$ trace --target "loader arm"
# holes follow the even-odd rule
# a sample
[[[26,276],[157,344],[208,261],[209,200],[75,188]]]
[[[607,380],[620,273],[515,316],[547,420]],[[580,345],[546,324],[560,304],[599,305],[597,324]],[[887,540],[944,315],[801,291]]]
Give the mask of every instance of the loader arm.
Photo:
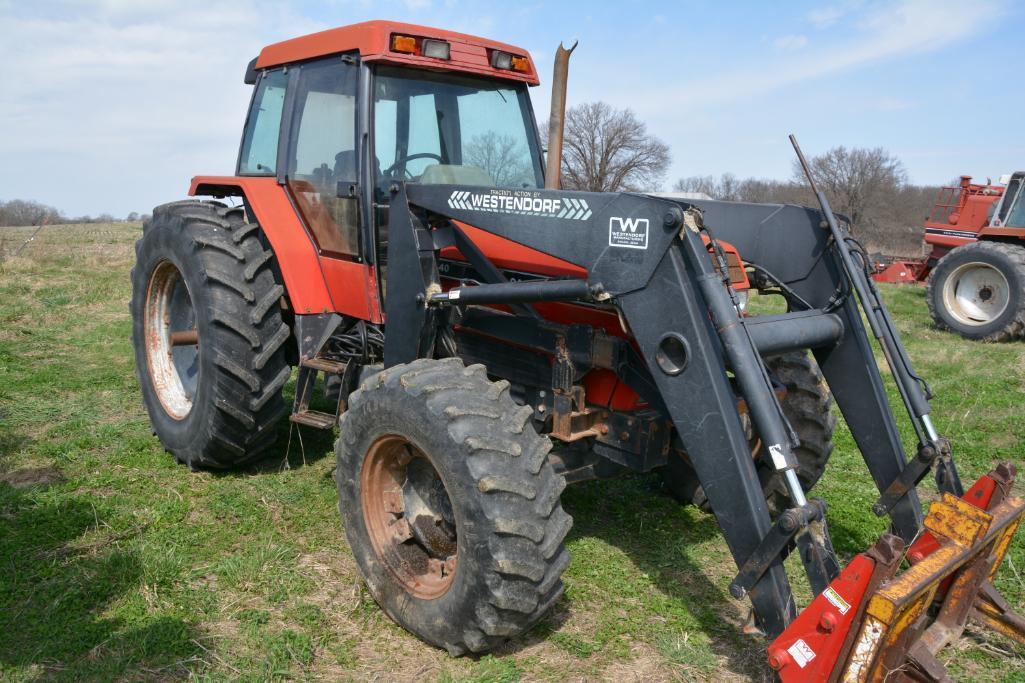
[[[734,375],[764,443],[769,444],[775,467],[785,474],[794,470],[793,441],[756,347],[712,262],[699,232],[701,216],[694,206],[636,194],[485,189],[457,186],[405,184],[395,186],[389,225],[389,270],[410,276],[390,279],[386,304],[385,364],[389,366],[426,355],[433,344],[438,303],[457,303],[440,291],[436,252],[456,242],[460,222],[586,269],[586,288],[566,292],[565,298],[596,298],[613,302],[624,316],[667,414],[692,461],[740,572],[734,593],[751,597],[761,628],[775,637],[797,614],[781,558],[795,535],[816,593],[835,578],[836,568],[821,506],[791,488],[796,514],[774,524],[767,509],[737,410],[728,370]],[[835,312],[803,311],[774,317],[775,339],[791,338],[794,348],[814,347],[877,483],[885,487],[903,467],[904,456],[878,371],[853,301],[848,299]],[[816,212],[798,208],[724,204],[708,208],[707,223],[733,228],[715,233],[750,251],[789,278],[820,310],[843,281],[841,270],[830,257]],[[921,529],[921,514],[916,494],[910,489],[891,513],[902,536],[910,540]],[[462,288],[462,301],[507,303],[517,284],[498,283]],[[555,280],[520,291],[527,297],[558,296],[566,281]],[[807,336],[797,332],[813,318],[828,322],[831,333]],[[760,242],[789,245],[787,257],[760,246]]]
[[[815,308],[822,309],[827,306],[845,276],[840,263],[830,252],[830,232],[821,227],[823,219],[820,211],[791,205],[740,203],[696,200],[691,203],[703,211],[705,221],[714,227],[716,236],[735,245],[746,262],[759,265],[775,275]],[[835,312],[843,322],[846,333],[836,346],[812,348],[838,406],[878,488],[881,492],[903,471],[907,458],[861,316],[853,296],[849,296]],[[912,488],[890,511],[893,531],[909,544],[920,532],[923,516],[917,494]]]

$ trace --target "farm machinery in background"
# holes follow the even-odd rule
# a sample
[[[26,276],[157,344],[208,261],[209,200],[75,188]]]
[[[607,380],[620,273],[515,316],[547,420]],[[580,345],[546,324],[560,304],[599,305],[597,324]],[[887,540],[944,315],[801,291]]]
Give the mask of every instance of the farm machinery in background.
[[[927,299],[930,313],[938,327],[956,332],[969,339],[999,341],[1018,339],[1025,335],[1025,188],[1025,171],[1002,176],[999,183],[974,184],[970,176],[962,176],[959,185],[942,188],[935,205],[926,219],[924,240],[932,249],[926,258],[917,260],[873,258],[874,279],[881,282],[896,283],[928,282]]]
[[[1025,502],[1010,495],[1014,467],[1000,464],[965,493],[948,443],[931,422],[928,385],[917,374],[867,270],[867,258],[818,190],[819,209],[560,190],[558,177],[567,49],[558,54],[547,174],[527,88],[540,82],[529,54],[516,46],[428,27],[377,20],[268,45],[250,65],[245,80],[255,87],[234,175],[194,177],[189,193],[237,202],[191,199],[156,207],[137,245],[131,305],[137,372],[154,431],[170,454],[191,468],[236,467],[269,454],[285,414],[296,424],[338,431],[334,477],[349,547],[373,597],[390,617],[420,638],[455,655],[485,652],[533,627],[562,595],[570,517],[560,503],[566,484],[657,471],[674,497],[714,514],[737,567],[730,594],[751,603],[754,627],[767,636],[769,664],[785,680],[881,680],[895,674],[943,681],[936,651],[959,636],[970,617],[1025,642],[1025,625],[990,584],[1025,513]],[[825,502],[808,496],[833,451],[834,399],[879,491],[873,513],[890,518],[892,532],[843,568],[830,540]],[[916,441],[908,459],[868,333],[880,344]],[[815,599],[799,612],[783,563],[797,552]],[[744,311],[749,289],[783,298],[788,312],[754,317]],[[942,497],[924,515],[916,486],[933,473]],[[321,383],[334,403],[329,413],[310,400]],[[289,410],[283,394],[295,368],[294,397]]]

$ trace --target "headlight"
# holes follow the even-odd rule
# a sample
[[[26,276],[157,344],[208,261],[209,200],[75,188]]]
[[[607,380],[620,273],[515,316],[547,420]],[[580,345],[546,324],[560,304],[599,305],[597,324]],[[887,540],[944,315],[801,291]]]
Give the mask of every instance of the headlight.
[[[736,291],[737,298],[738,302],[737,307],[740,313],[744,313],[747,307],[749,298],[749,290],[742,290]]]

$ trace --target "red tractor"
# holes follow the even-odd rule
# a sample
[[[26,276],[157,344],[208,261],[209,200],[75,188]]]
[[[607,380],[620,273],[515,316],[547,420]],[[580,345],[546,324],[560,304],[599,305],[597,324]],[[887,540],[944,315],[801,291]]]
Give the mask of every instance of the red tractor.
[[[831,675],[878,679],[893,671],[942,672],[935,650],[959,635],[970,615],[1013,634],[1025,631],[989,583],[1025,510],[1025,502],[1007,495],[1014,469],[998,468],[965,494],[947,442],[929,420],[928,388],[916,374],[864,265],[867,261],[818,193],[822,208],[673,200],[642,194],[563,191],[545,166],[527,88],[539,82],[531,57],[520,48],[468,35],[400,23],[368,22],[269,45],[248,67],[245,82],[255,85],[235,175],[194,177],[190,193],[234,202],[192,199],[156,207],[137,245],[132,304],[134,347],[143,398],[157,436],[175,458],[192,468],[231,468],[268,454],[283,416],[303,425],[338,430],[335,479],[349,546],[373,596],[395,622],[454,655],[483,652],[535,625],[562,593],[561,575],[571,559],[563,543],[573,521],[559,503],[566,483],[658,471],[675,497],[714,513],[738,567],[730,592],[751,602],[756,625],[772,639],[769,662],[787,680],[824,680]],[[841,569],[829,537],[825,503],[805,496],[821,475],[833,448],[834,398],[880,491],[874,512],[890,518],[894,533]],[[907,457],[861,315],[885,352],[916,438],[914,457]],[[799,614],[782,561],[796,550],[817,598]],[[744,313],[747,288],[783,297],[789,312],[757,317]],[[916,486],[932,471],[944,496],[924,517]],[[321,375],[337,403],[331,413],[312,410],[309,403]],[[915,570],[895,575],[908,545]],[[284,401],[296,367],[292,409]]]
[[[1001,178],[1001,184],[973,184],[970,176],[962,176],[959,186],[943,188],[925,224],[925,240],[933,248],[919,276],[920,280],[928,276],[927,300],[932,317],[940,328],[954,331],[967,338],[989,341],[1005,341],[1025,336],[1025,194],[1022,190],[1025,172],[1017,172]]]

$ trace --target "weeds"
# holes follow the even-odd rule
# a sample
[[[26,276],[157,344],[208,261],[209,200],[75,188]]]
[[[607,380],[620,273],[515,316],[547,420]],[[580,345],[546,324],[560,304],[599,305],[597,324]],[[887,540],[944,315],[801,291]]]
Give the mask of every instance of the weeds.
[[[128,277],[138,225],[51,227],[0,266],[0,679],[127,680],[193,677],[216,680],[291,678],[480,681],[595,679],[763,680],[765,642],[739,635],[749,606],[729,598],[726,588],[735,569],[713,518],[659,495],[657,475],[589,484],[567,489],[563,503],[576,522],[567,543],[574,559],[566,574],[567,594],[534,630],[487,657],[452,659],[390,623],[363,588],[335,510],[332,437],[307,431],[286,458],[287,427],[267,461],[239,473],[191,473],[174,462],[151,434],[134,375],[127,308]],[[934,422],[953,440],[963,477],[970,482],[1002,458],[1021,462],[1025,368],[1021,344],[979,345],[932,329],[920,287],[885,289],[912,357],[936,390]],[[887,526],[870,512],[874,488],[847,432],[841,426],[833,459],[816,494],[827,498],[835,544],[845,560],[870,545]],[[1023,649],[999,637],[973,632],[944,655],[958,678],[1008,681],[1025,666]],[[1019,537],[997,583],[1017,609],[1025,606],[1025,546]],[[8,246],[21,243],[29,233],[0,231]]]

